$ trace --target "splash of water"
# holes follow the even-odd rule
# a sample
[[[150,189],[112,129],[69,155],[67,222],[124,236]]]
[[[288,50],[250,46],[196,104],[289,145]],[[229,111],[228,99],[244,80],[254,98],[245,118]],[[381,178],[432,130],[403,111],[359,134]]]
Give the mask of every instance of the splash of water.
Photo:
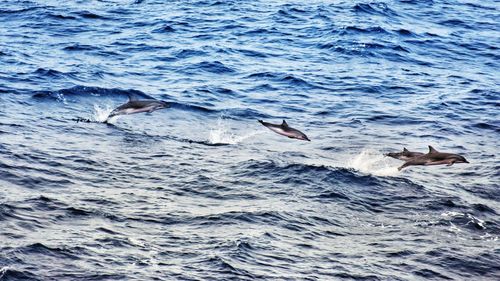
[[[369,150],[363,150],[347,162],[346,165],[348,168],[352,168],[361,172],[378,176],[396,176],[399,172],[396,167],[390,165],[387,158],[383,156],[383,154],[377,151]]]
[[[56,101],[62,102],[64,104],[68,104],[67,101],[66,96],[65,98],[64,94],[60,93],[57,93],[56,99],[58,100]]]
[[[7,266],[6,267],[0,268],[0,279],[3,278],[3,277],[5,274],[10,268]]]
[[[104,107],[102,107],[96,104],[94,104],[94,110],[92,118],[93,121],[98,122],[103,122],[107,120],[109,115],[112,111],[113,109],[111,106],[107,105]],[[118,117],[119,116],[114,116],[108,120],[108,123],[114,123]]]
[[[219,117],[215,126],[210,129],[209,136],[209,142],[213,144],[236,144],[241,142],[258,134],[263,133],[260,131],[254,131],[241,136],[236,135],[229,130],[231,130],[226,122],[224,122],[223,116]]]

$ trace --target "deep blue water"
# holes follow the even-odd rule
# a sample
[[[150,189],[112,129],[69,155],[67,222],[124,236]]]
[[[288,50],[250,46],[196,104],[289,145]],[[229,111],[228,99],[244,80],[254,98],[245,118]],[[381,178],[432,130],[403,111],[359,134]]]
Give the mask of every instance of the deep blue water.
[[[500,117],[500,6],[498,1],[359,1],[188,1],[132,0],[30,1],[4,0],[0,2],[0,280],[496,280],[500,279]],[[383,157],[383,153],[403,149],[426,152],[428,146],[465,156],[471,164],[409,168],[398,172],[400,161]],[[100,123],[113,108],[125,102],[129,93],[149,95],[172,103],[171,109],[121,117],[109,124]],[[312,142],[293,140],[275,134],[258,123],[258,119],[280,124],[282,119],[307,134]],[[89,118],[91,123],[74,121]]]

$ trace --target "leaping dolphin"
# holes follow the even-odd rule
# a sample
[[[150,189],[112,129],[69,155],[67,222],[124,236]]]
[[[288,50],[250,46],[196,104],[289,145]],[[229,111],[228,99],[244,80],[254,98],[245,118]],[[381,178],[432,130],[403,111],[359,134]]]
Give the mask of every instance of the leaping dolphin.
[[[431,146],[429,144],[429,153],[411,159],[398,168],[398,170],[402,170],[404,168],[409,166],[420,165],[428,166],[429,165],[438,165],[447,164],[447,166],[451,166],[455,163],[469,163],[464,157],[457,154],[439,152]]]
[[[281,125],[280,125],[268,123],[261,120],[258,120],[261,124],[273,131],[281,135],[291,138],[302,140],[310,141],[310,139],[303,133],[296,129],[289,127],[285,120],[284,119]]]
[[[384,154],[384,156],[388,156],[399,160],[407,161],[416,157],[418,157],[424,155],[424,153],[416,152],[412,152],[404,148],[402,152],[393,152]]]
[[[111,118],[115,116],[132,114],[146,112],[153,112],[153,111],[170,107],[169,103],[160,100],[152,99],[138,100],[136,96],[132,95],[129,95],[129,101],[126,103],[117,107],[110,113],[105,122],[106,123]]]

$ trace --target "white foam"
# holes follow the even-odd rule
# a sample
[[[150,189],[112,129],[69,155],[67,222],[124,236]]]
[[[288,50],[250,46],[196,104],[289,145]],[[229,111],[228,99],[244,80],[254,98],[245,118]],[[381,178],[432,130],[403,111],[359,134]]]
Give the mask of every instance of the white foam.
[[[103,122],[107,120],[109,115],[112,111],[113,109],[110,105],[106,105],[106,106],[102,108],[102,107],[96,104],[94,104],[93,122],[94,121],[99,122]],[[108,120],[108,123],[112,123],[118,119],[118,116],[114,116]]]
[[[6,267],[0,268],[0,279],[3,278],[3,277],[5,274],[10,268],[7,266]]]
[[[213,144],[236,144],[261,133],[261,131],[253,131],[243,135],[237,135],[232,132],[228,125],[223,116],[218,118],[216,125],[211,128],[209,134],[209,142]]]
[[[371,174],[378,176],[396,176],[399,172],[396,166],[391,166],[387,158],[380,152],[372,150],[367,150],[365,149],[351,159],[350,158],[346,164],[347,168],[351,168],[359,171],[364,173]]]

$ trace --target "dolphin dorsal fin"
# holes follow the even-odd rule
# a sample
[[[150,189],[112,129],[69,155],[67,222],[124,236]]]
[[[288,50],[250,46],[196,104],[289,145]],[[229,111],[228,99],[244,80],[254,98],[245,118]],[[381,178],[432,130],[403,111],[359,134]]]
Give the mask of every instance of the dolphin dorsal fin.
[[[407,150],[404,146],[403,152],[409,152],[409,150]]]
[[[128,96],[128,100],[131,101],[135,101],[139,100],[138,96],[132,93],[128,93],[127,96]]]
[[[286,121],[284,119],[281,125],[282,126],[284,127],[288,127],[288,125]]]
[[[429,146],[429,152],[427,153],[438,153],[438,151],[431,146],[429,144],[428,148]]]

